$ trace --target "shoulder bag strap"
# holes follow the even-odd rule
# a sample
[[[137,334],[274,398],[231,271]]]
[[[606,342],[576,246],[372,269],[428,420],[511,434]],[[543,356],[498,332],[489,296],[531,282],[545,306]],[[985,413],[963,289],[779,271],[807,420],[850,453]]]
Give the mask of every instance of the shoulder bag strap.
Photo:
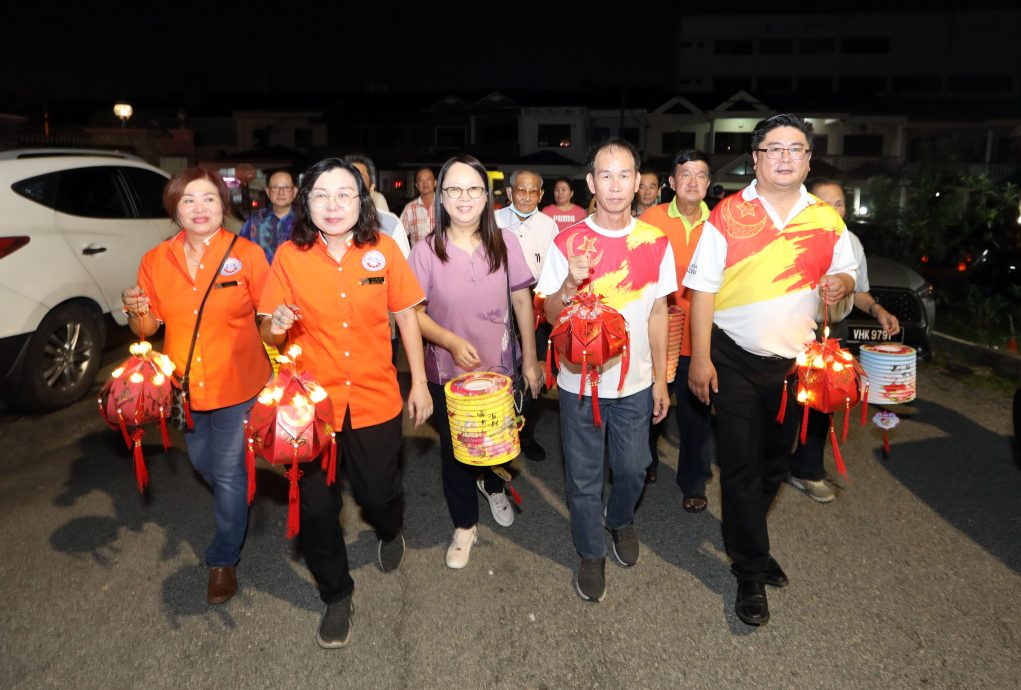
[[[213,278],[206,290],[199,308],[196,320],[195,328],[192,336],[183,376],[181,381],[183,389],[187,390],[187,384],[199,326],[203,313],[205,304],[212,289],[216,282],[221,270],[237,241],[238,236],[234,235],[227,249],[214,273]]]

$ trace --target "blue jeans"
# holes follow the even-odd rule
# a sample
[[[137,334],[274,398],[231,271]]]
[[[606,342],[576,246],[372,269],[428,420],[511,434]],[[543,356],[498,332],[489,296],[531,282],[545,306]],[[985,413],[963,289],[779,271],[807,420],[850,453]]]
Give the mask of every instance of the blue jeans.
[[[240,553],[246,534],[248,515],[247,490],[247,472],[244,459],[245,446],[244,420],[254,402],[255,398],[240,404],[208,411],[192,411],[194,429],[184,435],[191,464],[213,489],[216,532],[204,555],[208,567],[235,566],[240,559]]]
[[[608,461],[614,477],[606,506],[605,527],[620,528],[633,523],[635,507],[644,489],[645,472],[648,465],[648,437],[652,412],[652,396],[650,388],[620,399],[599,398],[602,428],[595,426],[590,395],[579,400],[576,394],[561,392],[559,399],[561,420],[561,431],[565,462],[567,498],[570,511],[572,531],[576,549],[583,558],[603,558],[606,554],[602,498],[604,479],[604,456]]]

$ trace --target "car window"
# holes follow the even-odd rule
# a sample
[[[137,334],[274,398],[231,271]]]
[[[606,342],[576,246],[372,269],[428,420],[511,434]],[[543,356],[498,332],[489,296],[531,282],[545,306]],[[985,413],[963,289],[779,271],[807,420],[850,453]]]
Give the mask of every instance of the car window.
[[[22,196],[52,209],[56,207],[57,173],[49,173],[16,182],[12,185],[12,190]]]
[[[132,214],[116,178],[116,166],[100,166],[60,171],[56,207],[60,212],[72,215],[95,218],[130,218]]]
[[[132,167],[121,167],[120,169],[133,191],[139,214],[142,218],[166,218],[167,215],[162,203],[163,191],[168,180],[165,176],[150,170]]]

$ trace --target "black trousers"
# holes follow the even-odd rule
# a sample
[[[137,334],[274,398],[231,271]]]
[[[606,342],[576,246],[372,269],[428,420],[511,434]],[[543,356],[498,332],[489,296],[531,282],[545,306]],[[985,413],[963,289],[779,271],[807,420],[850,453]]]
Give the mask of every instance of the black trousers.
[[[679,445],[677,483],[685,496],[691,494],[704,495],[706,483],[711,479],[711,459],[709,449],[709,442],[711,423],[711,409],[696,398],[687,385],[691,356],[679,356],[675,379],[667,387],[676,400],[675,415],[679,432]],[[652,424],[650,431],[650,452],[652,460],[649,468],[659,468],[658,443],[666,419],[657,424]]]
[[[328,487],[319,461],[301,464],[300,493],[300,543],[305,560],[317,584],[321,598],[326,604],[336,603],[353,592],[354,583],[351,577],[340,519],[342,503],[340,482],[342,474],[349,483],[355,500],[362,510],[362,518],[374,528],[379,539],[388,541],[400,534],[403,524],[404,501],[400,467],[400,451],[402,428],[401,414],[386,422],[357,429],[352,429],[349,409],[338,437],[338,482]]]
[[[791,457],[790,471],[791,475],[800,479],[815,481],[823,480],[826,475],[824,464],[824,452],[828,437],[831,416],[813,409],[809,412],[806,442],[803,446],[799,441]]]
[[[532,440],[534,436],[534,431],[542,410],[542,395],[538,398],[532,398],[530,392],[526,392],[523,399],[521,413],[525,419],[525,424],[521,431],[520,436],[523,443]],[[535,335],[537,358],[544,367],[548,338],[553,328],[547,323],[543,323],[536,331]],[[553,376],[557,375],[553,366]]]
[[[479,519],[478,499],[476,481],[480,475],[484,478],[485,490],[489,493],[501,493],[504,489],[504,482],[488,468],[469,465],[457,461],[454,455],[447,410],[444,386],[430,382],[428,387],[433,400],[434,409],[432,419],[440,440],[441,469],[443,490],[449,512],[455,528],[468,529],[477,524]]]
[[[710,356],[717,370],[719,393],[711,394],[717,417],[717,458],[720,470],[724,543],[738,580],[763,580],[770,553],[767,523],[767,513],[779,487],[788,472],[790,455],[800,417],[797,410],[793,386],[790,381],[784,424],[776,423],[787,373],[792,370],[793,360],[758,356],[743,349],[722,331],[713,327]]]

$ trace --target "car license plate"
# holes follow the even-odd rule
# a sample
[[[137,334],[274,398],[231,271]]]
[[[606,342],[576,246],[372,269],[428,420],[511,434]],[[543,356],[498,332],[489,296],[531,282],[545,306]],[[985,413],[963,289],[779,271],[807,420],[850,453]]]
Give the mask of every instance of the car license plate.
[[[884,341],[890,341],[891,337],[884,329],[877,328],[850,327],[850,340],[862,343]]]

